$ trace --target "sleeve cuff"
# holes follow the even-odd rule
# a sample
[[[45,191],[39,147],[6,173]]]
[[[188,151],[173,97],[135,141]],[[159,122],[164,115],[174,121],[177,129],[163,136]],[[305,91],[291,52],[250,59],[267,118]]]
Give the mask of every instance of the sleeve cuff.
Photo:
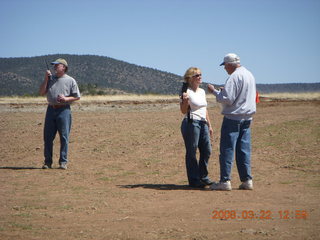
[[[220,91],[220,90],[213,89],[215,90],[211,93],[214,93],[212,94],[216,96],[219,95]]]

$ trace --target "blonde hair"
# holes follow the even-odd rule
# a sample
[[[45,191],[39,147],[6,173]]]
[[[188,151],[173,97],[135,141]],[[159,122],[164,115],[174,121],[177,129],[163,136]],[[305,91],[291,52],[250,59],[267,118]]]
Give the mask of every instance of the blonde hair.
[[[201,73],[201,70],[199,68],[195,67],[191,67],[188,69],[187,70],[184,75],[184,81],[188,83],[190,83],[191,78],[198,73]]]

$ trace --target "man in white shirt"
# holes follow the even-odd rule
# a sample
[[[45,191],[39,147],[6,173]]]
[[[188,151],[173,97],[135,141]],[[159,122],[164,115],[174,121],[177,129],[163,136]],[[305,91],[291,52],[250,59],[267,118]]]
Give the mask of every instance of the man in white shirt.
[[[216,101],[222,104],[222,113],[224,117],[221,129],[220,150],[219,160],[220,162],[220,182],[216,184],[211,185],[211,190],[232,190],[231,183],[231,173],[234,155],[235,153],[237,167],[240,179],[242,183],[239,187],[240,189],[249,190],[253,190],[253,185],[251,173],[251,132],[250,127],[253,116],[256,111],[256,88],[255,79],[251,72],[244,67],[240,65],[240,59],[235,53],[230,53],[225,56],[223,62],[220,66],[224,65],[226,72],[230,75],[224,86],[221,90],[216,90],[213,85],[208,84],[208,90],[216,96]]]

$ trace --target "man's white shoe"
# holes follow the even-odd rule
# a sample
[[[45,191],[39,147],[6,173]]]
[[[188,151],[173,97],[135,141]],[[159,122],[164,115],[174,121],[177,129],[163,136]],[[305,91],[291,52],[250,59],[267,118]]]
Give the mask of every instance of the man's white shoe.
[[[211,190],[229,191],[231,191],[232,190],[231,183],[230,181],[225,181],[227,182],[223,182],[215,183],[210,186]]]
[[[67,164],[65,163],[61,163],[59,167],[59,169],[67,170]]]
[[[246,190],[253,190],[253,181],[250,179],[244,182],[242,182],[242,183],[239,187],[239,189]]]

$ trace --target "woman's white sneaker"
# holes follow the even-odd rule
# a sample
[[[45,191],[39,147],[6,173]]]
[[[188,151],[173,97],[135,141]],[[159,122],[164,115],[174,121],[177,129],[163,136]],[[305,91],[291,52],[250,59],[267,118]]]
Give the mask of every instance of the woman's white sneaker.
[[[244,182],[242,182],[242,183],[239,187],[239,189],[246,190],[253,190],[253,183],[252,179],[250,179]]]

